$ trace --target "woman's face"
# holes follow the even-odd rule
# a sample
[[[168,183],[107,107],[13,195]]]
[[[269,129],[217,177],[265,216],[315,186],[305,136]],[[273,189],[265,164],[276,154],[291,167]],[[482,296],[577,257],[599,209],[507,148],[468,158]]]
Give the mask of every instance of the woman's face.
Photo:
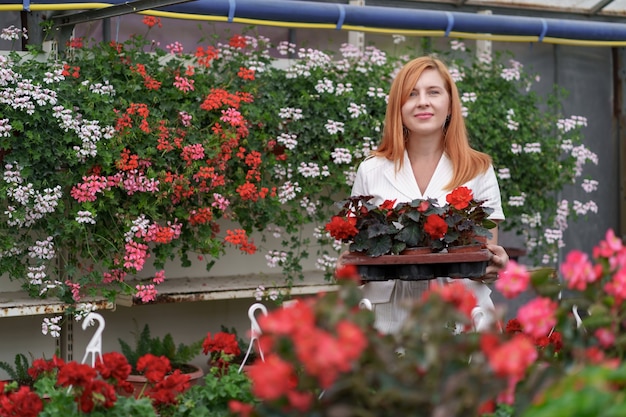
[[[450,98],[445,86],[444,80],[436,69],[426,69],[417,81],[407,100],[401,107],[403,125],[410,131],[419,135],[427,135],[435,133],[441,134],[446,118],[450,112]]]

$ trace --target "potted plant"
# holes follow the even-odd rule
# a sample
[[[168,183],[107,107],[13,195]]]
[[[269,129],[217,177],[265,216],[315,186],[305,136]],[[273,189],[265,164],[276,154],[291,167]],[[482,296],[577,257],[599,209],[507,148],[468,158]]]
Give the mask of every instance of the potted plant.
[[[32,354],[30,361],[24,353],[17,353],[15,356],[13,365],[5,361],[0,361],[0,369],[5,371],[9,377],[9,382],[14,381],[21,386],[28,386],[32,387],[34,383],[34,379],[29,375],[28,370],[31,366]]]
[[[205,354],[210,355],[210,370],[200,384],[190,384],[190,377],[177,369],[172,369],[168,357],[145,353],[137,359],[137,367],[143,370],[148,380],[142,392],[135,395],[123,395],[133,388],[128,380],[133,368],[121,352],[106,352],[92,366],[71,361],[66,362],[55,356],[50,360],[35,358],[25,371],[30,381],[0,381],[0,415],[27,417],[59,416],[78,417],[82,415],[150,417],[189,417],[193,416],[224,417],[230,415],[230,406],[234,400],[252,404],[258,402],[252,393],[250,380],[245,372],[238,372],[238,367],[232,361],[240,350],[234,334],[219,332],[214,335],[208,334],[201,342]],[[152,338],[144,328],[144,340],[152,340],[154,345],[159,345],[158,338]],[[26,363],[20,355],[16,362],[22,370]],[[196,351],[198,344],[194,342],[192,351]],[[176,357],[187,357],[187,354],[180,354]],[[127,354],[130,346],[125,343]],[[179,351],[189,351],[180,347]]]
[[[204,373],[202,369],[189,363],[192,359],[198,355],[202,349],[203,340],[199,340],[189,344],[175,343],[171,334],[167,333],[164,337],[152,336],[149,326],[147,322],[140,332],[135,333],[134,346],[118,337],[121,352],[131,366],[131,372],[127,380],[134,385],[133,394],[139,396],[156,381],[151,381],[147,374],[146,366],[150,361],[154,361],[158,358],[165,358],[172,371],[178,370],[180,373],[188,375],[191,384],[199,383]]]
[[[241,352],[240,343],[234,331],[221,331],[213,335],[208,333],[203,343],[203,353],[209,356],[208,363],[210,367],[201,384],[195,385],[183,393],[181,399],[172,415],[182,417],[189,416],[222,417],[232,416],[234,412],[239,411],[236,404],[246,404],[246,408],[258,403],[258,399],[252,393],[251,381],[246,370],[240,372],[240,365],[237,361],[240,357]]]
[[[330,221],[326,224],[325,229],[336,239],[348,243],[350,251],[362,253],[372,257],[377,257],[382,255],[399,253],[406,247],[406,243],[395,241],[394,237],[400,230],[399,216],[394,207],[395,201],[388,200],[379,206],[371,203],[372,196],[354,196],[337,203],[341,208],[338,214],[332,217]]]

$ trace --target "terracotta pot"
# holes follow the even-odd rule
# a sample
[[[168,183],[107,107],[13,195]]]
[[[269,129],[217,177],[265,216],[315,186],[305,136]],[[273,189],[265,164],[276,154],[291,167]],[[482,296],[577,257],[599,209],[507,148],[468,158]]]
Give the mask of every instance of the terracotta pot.
[[[147,380],[145,376],[132,374],[126,380],[133,385],[134,389],[133,393],[119,392],[120,394],[128,396],[132,395],[136,398],[140,396],[142,392],[148,389]],[[196,385],[200,383],[204,375],[204,371],[200,368],[186,363],[185,367],[191,371],[183,373],[190,376],[190,386]]]

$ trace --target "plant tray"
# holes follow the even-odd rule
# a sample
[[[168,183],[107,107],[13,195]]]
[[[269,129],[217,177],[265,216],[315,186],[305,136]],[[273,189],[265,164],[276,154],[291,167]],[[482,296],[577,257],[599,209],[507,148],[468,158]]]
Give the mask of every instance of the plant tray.
[[[346,252],[340,256],[339,263],[343,265],[356,265],[363,281],[380,281],[394,279],[411,281],[418,280],[431,280],[439,277],[462,278],[479,278],[484,275],[491,253],[486,248],[474,252],[453,253],[441,252],[437,253],[394,255],[384,255],[377,257],[373,257],[355,252]]]

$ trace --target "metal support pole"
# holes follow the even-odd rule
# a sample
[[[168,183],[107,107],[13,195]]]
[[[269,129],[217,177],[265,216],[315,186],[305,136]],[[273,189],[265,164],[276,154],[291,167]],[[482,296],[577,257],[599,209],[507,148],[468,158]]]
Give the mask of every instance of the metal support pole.
[[[363,52],[365,48],[365,33],[357,31],[349,31],[348,36],[348,43],[357,47],[359,51]],[[365,6],[365,0],[350,0],[349,3],[350,5],[359,6]]]
[[[73,359],[73,324],[74,320],[72,316],[67,316],[67,321],[66,319],[61,327],[60,335],[57,341],[57,350],[59,353],[60,358],[67,362],[74,360]]]

